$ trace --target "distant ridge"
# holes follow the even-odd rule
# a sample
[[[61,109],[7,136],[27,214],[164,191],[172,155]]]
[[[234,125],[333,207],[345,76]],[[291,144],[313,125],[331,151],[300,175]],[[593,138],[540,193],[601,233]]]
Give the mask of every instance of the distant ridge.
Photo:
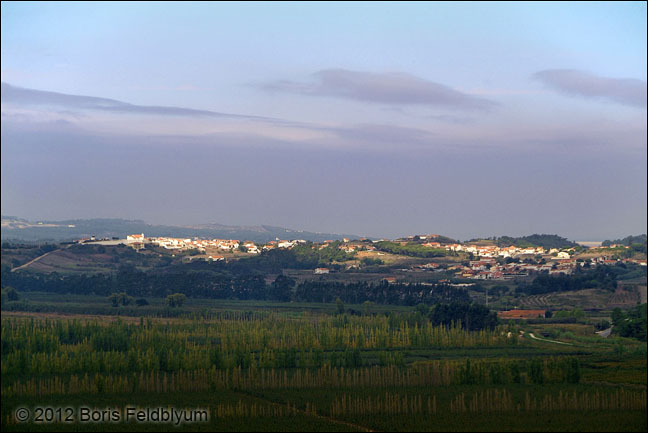
[[[534,234],[532,235],[517,237],[506,236],[486,238],[473,239],[467,242],[483,241],[491,241],[496,245],[502,247],[513,245],[520,247],[529,247],[533,246],[547,248],[570,248],[580,246],[575,242],[571,241],[566,238],[553,234]]]
[[[140,220],[110,219],[81,219],[57,221],[28,221],[19,217],[2,216],[2,227],[1,236],[2,240],[37,241],[63,241],[96,236],[97,238],[114,237],[124,238],[127,234],[143,233],[147,236],[164,236],[184,238],[220,238],[246,240],[257,242],[266,242],[277,239],[303,239],[308,241],[319,242],[326,240],[336,240],[346,238],[359,240],[360,236],[340,234],[310,232],[266,225],[254,226],[232,226],[213,223],[187,226],[153,225]]]

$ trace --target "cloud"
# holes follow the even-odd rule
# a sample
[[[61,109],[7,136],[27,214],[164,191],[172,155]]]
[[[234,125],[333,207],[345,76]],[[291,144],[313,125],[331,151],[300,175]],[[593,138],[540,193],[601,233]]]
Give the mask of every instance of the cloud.
[[[314,81],[306,83],[290,81],[278,81],[264,84],[260,87],[266,90],[294,93],[311,96],[326,96],[346,98],[364,102],[401,105],[417,105],[450,108],[462,110],[487,110],[497,105],[495,102],[463,93],[441,84],[403,73],[378,73],[362,72],[339,69],[329,69],[313,73]]]
[[[538,72],[533,75],[534,78],[539,80],[551,88],[559,92],[567,94],[591,98],[600,98],[625,105],[643,108],[646,108],[646,99],[647,91],[646,82],[636,79],[623,79],[602,77],[578,70],[564,69],[552,69]]]
[[[69,133],[73,130],[82,130],[102,136],[111,137],[132,135],[143,138],[143,144],[153,137],[160,139],[179,137],[187,144],[194,144],[198,147],[286,148],[358,150],[374,152],[427,151],[472,152],[499,149],[526,151],[536,148],[539,153],[560,150],[568,153],[590,149],[636,152],[645,149],[646,133],[645,118],[610,119],[603,124],[586,116],[547,123],[543,120],[511,121],[505,118],[497,122],[476,122],[472,117],[474,113],[459,112],[452,115],[408,116],[408,123],[396,122],[392,115],[387,123],[379,119],[357,119],[352,116],[341,123],[306,122],[255,116],[233,115],[221,115],[215,112],[174,107],[150,107],[134,105],[111,99],[72,95],[19,88],[2,83],[2,129],[24,133],[33,130],[49,134],[54,132]],[[396,106],[396,111],[416,111],[410,106]]]
[[[368,124],[346,125],[328,125],[254,116],[234,115],[185,108],[158,106],[141,106],[106,98],[74,95],[16,87],[2,82],[2,115],[3,127],[10,124],[15,128],[35,128],[41,130],[50,130],[62,126],[71,127],[75,126],[101,133],[161,135],[190,137],[201,136],[216,138],[218,143],[233,143],[256,146],[265,140],[266,145],[282,146],[295,144],[316,146],[384,148],[394,146],[400,147],[408,145],[422,146],[431,144],[432,133],[421,129],[394,125]],[[152,118],[135,118],[136,114],[146,114]]]
[[[242,115],[170,106],[149,106],[137,105],[111,99],[89,96],[73,95],[55,92],[37,90],[18,87],[2,82],[1,86],[1,100],[3,104],[9,104],[21,106],[53,106],[64,107],[68,109],[87,110],[96,110],[117,113],[195,117],[205,117],[255,120],[273,122],[280,122],[280,120],[261,116]]]

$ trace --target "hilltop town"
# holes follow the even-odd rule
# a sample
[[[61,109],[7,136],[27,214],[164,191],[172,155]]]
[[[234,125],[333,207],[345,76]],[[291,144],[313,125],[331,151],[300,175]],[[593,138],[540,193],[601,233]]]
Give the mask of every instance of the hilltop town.
[[[390,241],[362,239],[356,241],[345,237],[340,241],[309,242],[302,239],[283,240],[278,239],[264,243],[231,239],[205,239],[193,238],[147,237],[142,233],[129,235],[124,239],[102,239],[89,238],[78,240],[80,244],[111,245],[125,244],[138,251],[148,248],[161,248],[181,255],[186,253],[188,261],[202,260],[215,261],[236,260],[275,249],[290,250],[297,246],[308,246],[315,251],[332,248],[368,261],[375,260],[384,262],[385,256],[399,255],[417,258],[405,268],[399,270],[405,272],[442,272],[460,278],[479,280],[508,280],[541,272],[551,275],[561,274],[570,275],[578,267],[589,267],[597,265],[613,265],[617,263],[631,263],[646,267],[646,260],[626,253],[632,247],[618,244],[587,248],[580,245],[557,248],[547,248],[540,246],[499,246],[484,240],[460,243],[436,234],[426,235],[415,235]],[[328,274],[331,270],[326,267],[314,268],[314,274]],[[361,265],[357,263],[348,263],[340,269],[358,269]],[[400,251],[394,251],[391,245],[400,247]],[[448,257],[462,260],[448,261]]]

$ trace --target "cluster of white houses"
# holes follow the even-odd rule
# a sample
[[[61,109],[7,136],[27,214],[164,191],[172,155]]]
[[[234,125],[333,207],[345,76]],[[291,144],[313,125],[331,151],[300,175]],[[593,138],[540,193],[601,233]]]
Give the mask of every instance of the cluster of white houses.
[[[477,261],[471,261],[468,266],[456,266],[455,268],[457,277],[476,279],[512,279],[519,276],[525,276],[535,272],[547,272],[550,274],[571,274],[576,266],[584,265],[584,262],[578,262],[574,259],[558,259],[542,263],[516,263],[498,264],[494,258],[483,258]]]
[[[159,237],[154,237],[146,238],[143,234],[136,234],[128,235],[125,243],[130,246],[136,249],[144,248],[148,244],[171,250],[179,250],[179,251],[196,249],[200,252],[204,252],[208,249],[214,250],[220,250],[224,252],[242,249],[249,254],[258,254],[265,250],[270,250],[276,248],[291,248],[296,245],[302,243],[306,243],[306,240],[279,240],[271,241],[265,244],[260,244],[250,241],[243,241],[228,239],[210,239]]]
[[[249,253],[257,254],[264,250],[268,250],[276,248],[291,248],[296,245],[306,243],[305,240],[277,240],[268,242],[264,244],[258,244],[251,241],[240,242],[239,240],[225,239],[210,239],[159,237],[144,238],[144,234],[133,234],[127,236],[127,244],[131,245],[140,246],[147,244],[153,244],[168,249],[186,250],[191,249],[217,248],[225,251],[238,249],[242,245]],[[558,259],[570,259],[569,251],[563,251],[556,249],[547,250],[541,247],[520,247],[512,246],[508,247],[469,245],[455,243],[449,244],[444,244],[437,242],[428,242],[421,245],[431,248],[443,249],[450,251],[471,253],[480,257],[515,257],[523,255],[555,254]],[[346,238],[339,244],[338,248],[347,252],[362,250],[372,251],[376,249],[371,243],[352,241]],[[330,240],[322,242],[319,246],[320,249],[328,247],[335,241]]]
[[[560,258],[570,258],[569,251],[562,251],[558,249],[551,249],[548,251],[542,247],[522,247],[514,246],[500,247],[493,245],[482,246],[478,245],[450,244],[442,244],[438,242],[427,242],[422,245],[432,248],[444,249],[450,251],[471,253],[480,257],[516,257],[522,255],[530,255],[555,254]]]

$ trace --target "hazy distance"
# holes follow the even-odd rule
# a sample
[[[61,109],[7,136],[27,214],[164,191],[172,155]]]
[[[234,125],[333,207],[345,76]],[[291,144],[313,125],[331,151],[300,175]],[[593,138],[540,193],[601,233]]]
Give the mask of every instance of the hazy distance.
[[[415,233],[438,233],[462,240],[480,236],[552,233],[578,240],[614,239],[646,231],[646,3],[542,4],[277,4],[62,4],[2,3],[2,213],[34,220],[110,217],[141,219],[153,224],[191,224],[270,225],[302,230],[393,238]]]

